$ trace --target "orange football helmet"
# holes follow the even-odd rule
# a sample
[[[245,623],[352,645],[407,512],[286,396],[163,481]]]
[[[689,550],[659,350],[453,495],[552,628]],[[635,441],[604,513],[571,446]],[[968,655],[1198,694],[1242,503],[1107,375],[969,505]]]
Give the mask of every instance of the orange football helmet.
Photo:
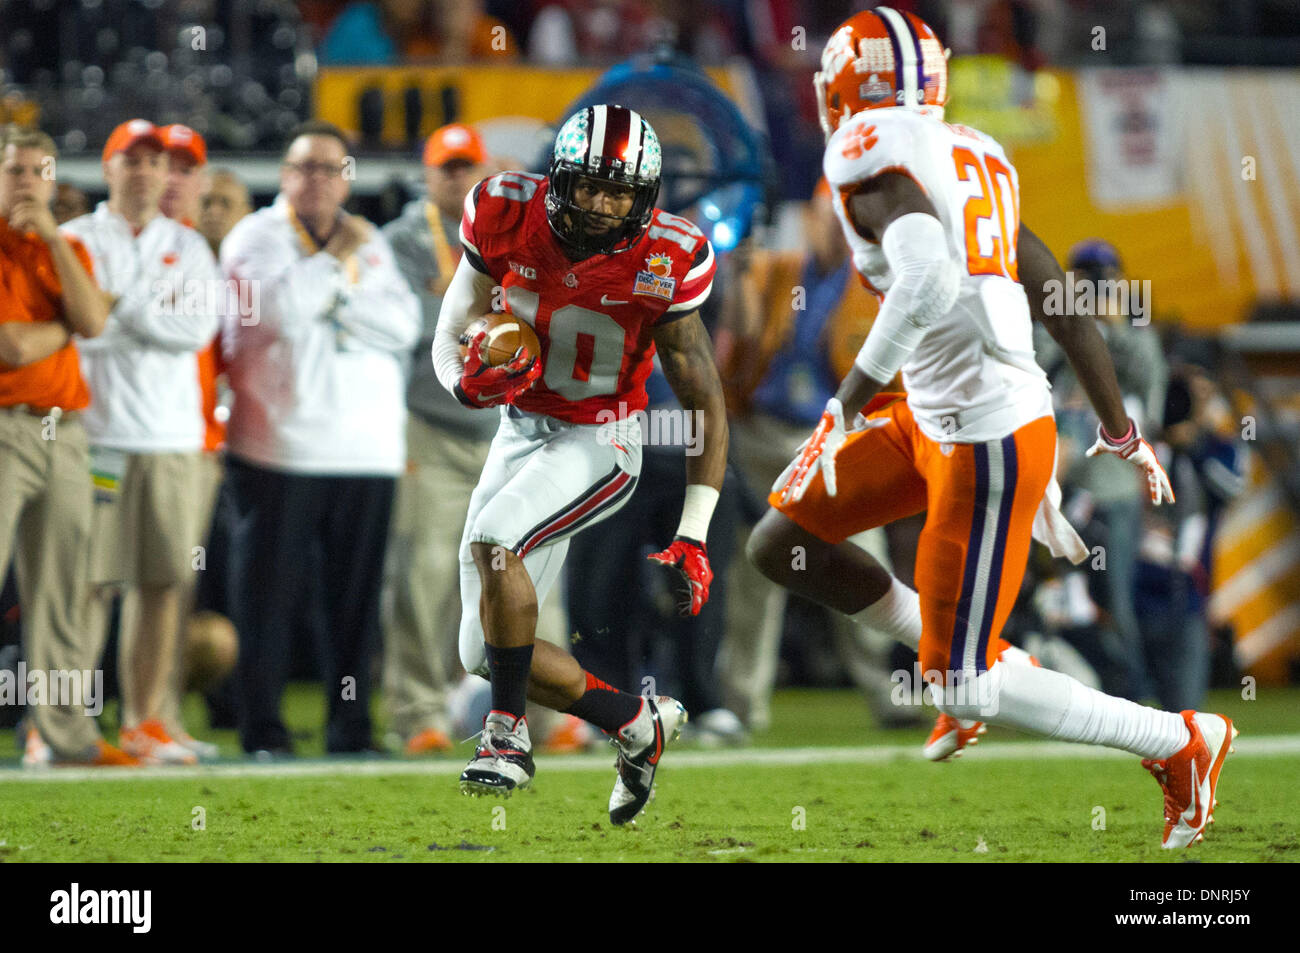
[[[899,107],[917,110],[941,118],[947,98],[947,51],[929,26],[917,16],[882,6],[853,15],[832,34],[823,52],[820,71],[814,76],[821,126],[828,137],[846,118],[867,109]]]

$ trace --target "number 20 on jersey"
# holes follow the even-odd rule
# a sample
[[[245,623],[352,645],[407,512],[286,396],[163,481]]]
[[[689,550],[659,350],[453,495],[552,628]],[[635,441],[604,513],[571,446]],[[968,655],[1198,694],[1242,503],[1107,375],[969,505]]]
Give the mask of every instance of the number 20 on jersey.
[[[972,275],[999,275],[1018,281],[1016,250],[1019,222],[1017,189],[1011,171],[1005,163],[991,155],[978,156],[972,149],[958,145],[952,153],[958,179],[963,182],[978,181],[979,193],[968,199],[963,210],[965,242],[968,272]],[[993,225],[992,240],[988,255],[981,249],[979,227],[981,220]],[[1004,201],[1004,182],[1006,195],[1010,197],[1011,207],[1009,216]]]

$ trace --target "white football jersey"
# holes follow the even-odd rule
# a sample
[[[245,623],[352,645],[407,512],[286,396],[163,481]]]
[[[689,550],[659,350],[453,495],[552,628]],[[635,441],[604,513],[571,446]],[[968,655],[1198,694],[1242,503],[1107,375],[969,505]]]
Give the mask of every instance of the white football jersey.
[[[952,125],[910,110],[891,108],[865,111],[846,120],[828,140],[823,172],[835,191],[889,171],[910,175],[931,199],[947,237],[948,249],[963,271],[958,299],[951,310],[933,323],[902,369],[909,404],[922,431],[939,442],[980,442],[1001,438],[1034,419],[1053,414],[1047,377],[1034,360],[1029,304],[1016,275],[1016,247],[1019,225],[1018,175],[997,141],[968,127]],[[834,203],[858,273],[882,296],[894,281],[880,244],[862,237],[848,220],[843,201]]]

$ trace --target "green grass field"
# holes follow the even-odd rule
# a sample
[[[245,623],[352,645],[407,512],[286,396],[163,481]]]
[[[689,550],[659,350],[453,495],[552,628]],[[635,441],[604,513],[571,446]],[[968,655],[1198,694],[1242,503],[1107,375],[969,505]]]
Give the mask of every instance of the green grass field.
[[[302,759],[285,765],[251,765],[236,759],[204,769],[64,773],[0,769],[0,861],[966,861],[1251,861],[1300,860],[1300,833],[1284,808],[1284,795],[1300,787],[1300,690],[1262,689],[1257,700],[1243,701],[1235,692],[1215,693],[1211,707],[1234,717],[1242,731],[1239,748],[1224,767],[1216,824],[1192,853],[1160,850],[1161,804],[1158,786],[1132,757],[1038,742],[995,728],[968,756],[951,765],[931,765],[918,759],[924,728],[884,731],[872,727],[860,700],[849,692],[789,691],[777,694],[773,729],[750,748],[713,752],[687,746],[669,749],[659,776],[657,797],[634,828],[613,828],[605,808],[613,780],[612,753],[539,759],[535,789],[506,800],[462,798],[455,781],[472,745],[464,744],[452,756],[416,761]],[[319,753],[320,693],[307,686],[294,686],[286,705],[291,728],[310,736],[298,745],[305,754]],[[235,754],[231,733],[205,733]],[[0,750],[7,764],[16,764],[17,750]]]

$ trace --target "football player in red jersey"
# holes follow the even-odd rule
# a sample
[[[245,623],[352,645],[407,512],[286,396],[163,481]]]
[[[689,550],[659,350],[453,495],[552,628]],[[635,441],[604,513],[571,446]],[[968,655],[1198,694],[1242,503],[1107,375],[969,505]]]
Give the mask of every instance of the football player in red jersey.
[[[432,354],[439,380],[469,407],[501,405],[501,424],[469,508],[460,554],[462,605],[460,652],[466,670],[491,678],[492,704],[475,756],[461,776],[462,792],[506,794],[531,782],[534,768],[524,711],[525,698],[585,719],[608,733],[618,749],[618,776],[608,809],[615,825],[633,819],[648,801],[659,756],[688,717],[679,701],[624,693],[586,673],[568,653],[533,638],[538,609],[557,577],[571,536],[614,513],[633,493],[641,466],[640,415],[648,402],[644,386],[655,352],[689,420],[697,421],[702,453],[687,459],[687,492],[677,535],[665,550],[649,558],[678,569],[690,585],[693,613],[705,603],[712,575],[704,541],[724,474],[728,436],[722,390],[698,308],[710,293],[715,266],[711,244],[691,222],[656,209],[662,162],[661,146],[651,126],[634,110],[601,104],[574,113],[559,131],[548,176],[505,171],[481,182],[467,197],[461,233],[465,254],[446,294]],[[458,342],[468,324],[497,305],[533,326],[541,342],[541,355],[519,354],[508,364],[490,368],[479,360],[477,335],[462,361]]]

